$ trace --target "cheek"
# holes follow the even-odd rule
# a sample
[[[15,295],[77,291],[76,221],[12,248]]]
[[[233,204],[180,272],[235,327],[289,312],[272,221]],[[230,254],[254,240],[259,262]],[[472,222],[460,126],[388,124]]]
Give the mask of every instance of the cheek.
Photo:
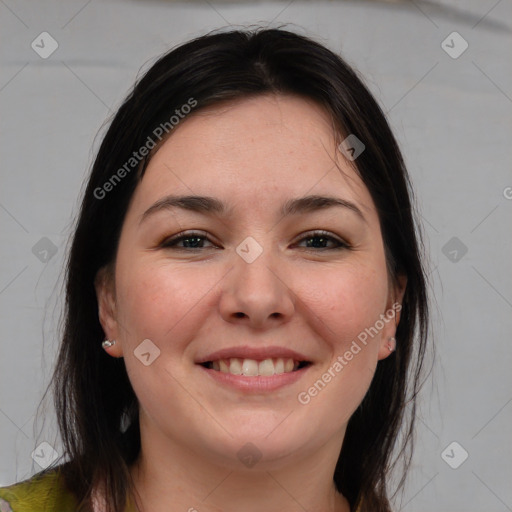
[[[310,316],[318,318],[318,327],[324,339],[328,340],[332,348],[338,350],[343,350],[346,344],[357,337],[360,332],[374,324],[384,310],[387,301],[388,287],[385,266],[376,261],[374,265],[348,265],[344,268],[329,272],[323,270],[297,273],[303,276],[298,282],[297,295],[311,311],[316,314]]]
[[[121,319],[120,325],[123,333],[123,354],[129,378],[143,408],[154,413],[162,408],[162,402],[187,404],[187,396],[176,382],[175,378],[184,383],[184,378],[179,377],[182,366],[188,354],[187,349],[190,342],[196,335],[202,323],[199,318],[205,314],[205,299],[215,282],[215,274],[179,269],[164,262],[147,261],[142,258],[138,261],[118,260],[116,271],[116,291],[118,303],[118,314]],[[137,347],[148,338],[160,351],[158,357],[149,366],[145,366],[136,356]]]
[[[176,353],[183,350],[201,324],[197,318],[204,314],[217,283],[222,277],[221,269],[210,268],[207,272],[201,269],[181,268],[164,261],[152,261],[142,258],[137,261],[118,261],[116,277],[116,293],[118,301],[118,312],[130,345],[138,343],[142,340],[148,338],[152,340],[162,349]],[[209,311],[211,315],[211,303]]]
[[[332,274],[329,279],[317,275],[317,281],[322,284],[323,293],[318,292],[309,296],[309,305],[321,320],[323,338],[329,349],[329,356],[317,373],[314,374],[298,398],[300,403],[306,406],[311,414],[321,417],[328,413],[333,420],[333,426],[343,424],[349,419],[364,397],[371,383],[378,361],[380,333],[372,335],[368,334],[383,313],[387,300],[387,277],[385,265],[376,262],[371,266],[355,266],[342,272]]]
[[[171,308],[170,300],[177,292],[177,283],[169,279],[163,279],[160,272],[134,266],[129,272],[120,272],[119,282],[123,284],[118,287],[117,294],[120,314],[127,319],[130,326],[136,330],[138,334],[147,337],[155,336],[159,329],[165,327],[162,322],[172,326],[173,317],[179,314],[174,303]]]
[[[387,280],[378,272],[360,268],[349,272],[340,273],[328,279],[322,280],[324,293],[310,294],[308,306],[320,320],[314,328],[317,334],[321,335],[324,345],[327,349],[326,358],[315,372],[307,379],[296,398],[308,420],[304,422],[311,437],[322,431],[327,438],[348,421],[363,399],[369,388],[377,366],[380,336],[368,336],[365,330],[373,326],[385,307],[387,288]],[[328,423],[322,422],[321,418],[330,418]]]

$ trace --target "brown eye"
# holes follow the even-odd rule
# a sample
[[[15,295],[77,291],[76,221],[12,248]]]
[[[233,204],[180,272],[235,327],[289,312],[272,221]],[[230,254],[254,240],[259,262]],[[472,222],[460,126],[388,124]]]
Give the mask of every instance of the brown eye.
[[[182,233],[166,239],[160,246],[164,248],[189,249],[193,250],[205,248],[205,242],[212,243],[205,234],[198,232],[190,232],[188,233]]]
[[[299,243],[306,241],[306,248],[311,249],[309,248],[324,250],[331,250],[338,249],[349,248],[349,245],[340,239],[339,239],[324,231],[317,231],[310,233],[300,239]],[[332,246],[328,246],[329,243]]]

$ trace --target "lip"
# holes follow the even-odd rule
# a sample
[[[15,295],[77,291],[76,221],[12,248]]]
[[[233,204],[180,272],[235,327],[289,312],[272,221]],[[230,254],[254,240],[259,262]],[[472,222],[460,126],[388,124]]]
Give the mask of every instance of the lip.
[[[301,378],[309,369],[313,364],[312,359],[298,352],[289,349],[285,347],[274,346],[262,347],[252,347],[247,345],[224,348],[204,356],[199,357],[195,362],[200,370],[206,372],[207,376],[222,385],[243,391],[260,393],[273,391],[288,385],[292,384]],[[308,361],[309,365],[291,372],[267,376],[253,376],[235,375],[207,368],[201,365],[208,362],[232,358],[262,360],[270,358],[274,358],[292,359],[298,362]]]
[[[313,363],[313,360],[302,354],[284,347],[275,346],[263,347],[237,346],[223,349],[198,358],[195,363],[200,365],[207,362],[233,358],[246,359],[262,360],[270,358],[274,358],[293,359],[300,362],[305,361]]]
[[[265,392],[270,392],[294,383],[306,374],[305,373],[313,366],[309,365],[291,372],[273,375],[274,376],[253,376],[235,375],[207,368],[198,363],[197,366],[201,371],[206,372],[206,376],[225,386],[248,392],[260,393]]]

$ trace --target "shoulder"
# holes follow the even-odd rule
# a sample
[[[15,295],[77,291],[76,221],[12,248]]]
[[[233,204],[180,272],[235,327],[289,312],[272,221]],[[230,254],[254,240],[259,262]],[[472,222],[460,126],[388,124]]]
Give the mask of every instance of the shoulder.
[[[59,468],[44,472],[39,473],[27,480],[5,487],[0,487],[0,512],[38,512],[58,510],[60,512],[75,512],[77,507],[77,503],[72,493],[67,490],[60,472]]]

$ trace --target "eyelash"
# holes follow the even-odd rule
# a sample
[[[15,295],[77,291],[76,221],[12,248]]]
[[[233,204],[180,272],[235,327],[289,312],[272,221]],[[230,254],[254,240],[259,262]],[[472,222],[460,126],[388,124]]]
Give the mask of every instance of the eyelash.
[[[206,239],[212,243],[205,233],[194,231],[191,232],[178,234],[164,240],[160,245],[161,248],[165,248],[189,251],[197,251],[205,248],[203,247],[177,247],[177,244],[182,241],[194,238]],[[338,247],[324,247],[316,248],[319,251],[347,249],[352,248],[349,244],[329,234],[329,232],[321,230],[315,230],[308,233],[299,240],[299,242],[309,239],[316,238],[326,239],[336,243]],[[312,249],[317,252],[314,248],[305,248],[310,250]]]

